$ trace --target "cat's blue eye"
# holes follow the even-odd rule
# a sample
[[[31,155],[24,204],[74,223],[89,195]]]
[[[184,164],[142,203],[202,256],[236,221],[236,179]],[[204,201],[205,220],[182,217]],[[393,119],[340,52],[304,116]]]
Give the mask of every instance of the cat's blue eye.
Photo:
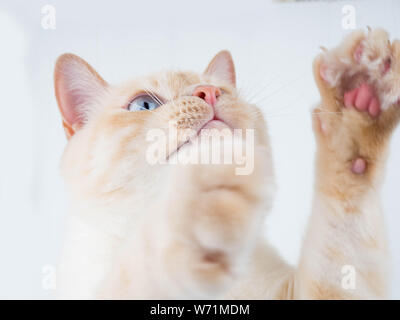
[[[155,98],[154,98],[149,95],[147,95],[143,94],[133,99],[130,103],[127,108],[130,111],[140,111],[153,110],[161,105],[160,104]]]

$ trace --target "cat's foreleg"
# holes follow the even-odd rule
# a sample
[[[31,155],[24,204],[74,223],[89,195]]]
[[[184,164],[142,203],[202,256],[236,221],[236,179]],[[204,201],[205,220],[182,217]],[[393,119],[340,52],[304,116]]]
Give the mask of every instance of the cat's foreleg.
[[[295,297],[309,299],[378,298],[386,297],[388,290],[388,252],[383,217],[380,202],[380,192],[387,149],[391,133],[398,122],[400,114],[398,84],[400,76],[399,70],[400,46],[398,41],[390,43],[387,34],[382,30],[374,30],[366,34],[359,32],[353,33],[337,48],[321,55],[314,61],[314,74],[321,96],[321,104],[313,114],[314,129],[317,143],[315,183],[315,193],[313,201],[312,214],[303,246],[299,267],[296,276]]]

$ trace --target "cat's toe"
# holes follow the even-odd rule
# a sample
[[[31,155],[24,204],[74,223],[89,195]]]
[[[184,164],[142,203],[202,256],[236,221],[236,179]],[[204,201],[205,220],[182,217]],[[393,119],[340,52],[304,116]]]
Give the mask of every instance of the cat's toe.
[[[356,110],[368,112],[370,116],[374,118],[378,117],[381,111],[379,99],[377,95],[375,94],[375,90],[373,86],[367,83],[363,83],[358,87],[348,91],[344,95],[344,105],[348,108],[354,107]]]

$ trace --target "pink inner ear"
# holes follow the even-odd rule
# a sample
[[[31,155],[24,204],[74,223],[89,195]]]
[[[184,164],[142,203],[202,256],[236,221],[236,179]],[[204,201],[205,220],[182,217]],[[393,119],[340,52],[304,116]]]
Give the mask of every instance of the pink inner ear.
[[[55,71],[55,92],[60,111],[62,115],[64,123],[64,127],[68,130],[70,135],[74,134],[74,131],[80,128],[86,119],[86,108],[91,105],[98,95],[102,94],[107,86],[107,84],[87,62],[75,55],[71,54],[63,54],[57,61]]]
[[[233,63],[228,63],[230,62],[226,63],[227,76],[231,84],[236,85],[236,78],[235,71]]]
[[[79,110],[77,110],[80,102],[79,93],[69,90],[66,81],[61,76],[56,83],[56,93],[58,97],[60,110],[63,118],[66,123],[71,127],[76,127],[81,125],[81,118],[79,114]]]
[[[212,60],[207,68],[205,73],[227,81],[234,86],[236,85],[236,79],[235,70],[232,58],[228,51],[221,51]]]

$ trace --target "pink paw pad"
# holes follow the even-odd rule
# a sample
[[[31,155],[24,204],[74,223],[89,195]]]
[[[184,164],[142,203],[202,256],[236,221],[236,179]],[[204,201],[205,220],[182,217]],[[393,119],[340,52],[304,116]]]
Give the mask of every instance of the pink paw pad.
[[[370,85],[364,82],[361,86],[345,93],[344,96],[344,103],[347,108],[353,107],[360,111],[366,111],[373,117],[379,116],[381,110],[379,101],[374,92],[374,88]]]
[[[354,174],[359,174],[357,175],[363,174],[366,170],[367,165],[366,161],[362,158],[357,158],[357,159],[353,161],[352,165],[351,170]]]

